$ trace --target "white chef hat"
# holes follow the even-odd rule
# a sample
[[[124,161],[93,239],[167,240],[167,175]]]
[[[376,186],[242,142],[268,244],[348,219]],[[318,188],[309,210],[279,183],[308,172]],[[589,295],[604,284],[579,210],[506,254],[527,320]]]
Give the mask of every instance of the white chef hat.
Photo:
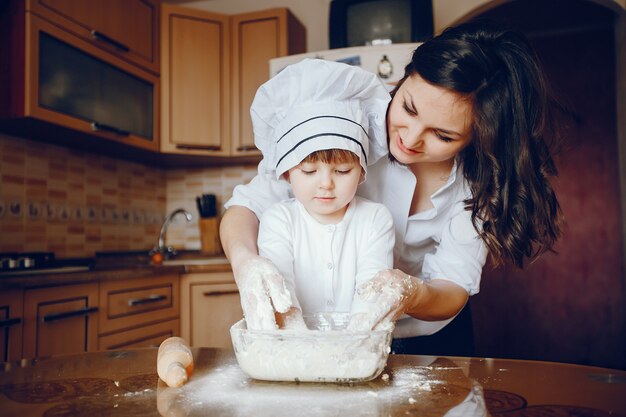
[[[298,164],[312,152],[328,149],[345,149],[358,155],[364,170],[387,153],[385,118],[390,95],[377,76],[360,68],[341,63],[316,59],[305,59],[287,67],[259,88],[252,104],[251,111],[256,146],[261,150],[267,162],[267,170],[274,170],[277,178]]]

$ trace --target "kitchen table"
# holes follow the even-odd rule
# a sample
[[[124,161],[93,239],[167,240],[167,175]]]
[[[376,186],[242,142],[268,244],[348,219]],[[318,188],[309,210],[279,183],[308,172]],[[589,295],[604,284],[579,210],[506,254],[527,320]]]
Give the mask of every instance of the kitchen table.
[[[387,366],[380,377],[367,383],[339,384],[268,382],[252,380],[239,369],[234,354],[229,350],[206,348],[194,348],[195,371],[187,384],[180,388],[168,388],[156,375],[156,348],[88,353],[3,364],[0,373],[0,416],[34,416],[170,416],[174,417],[193,416],[397,416],[501,416],[505,417],[536,416],[626,416],[626,371],[546,362],[477,358],[390,355]]]

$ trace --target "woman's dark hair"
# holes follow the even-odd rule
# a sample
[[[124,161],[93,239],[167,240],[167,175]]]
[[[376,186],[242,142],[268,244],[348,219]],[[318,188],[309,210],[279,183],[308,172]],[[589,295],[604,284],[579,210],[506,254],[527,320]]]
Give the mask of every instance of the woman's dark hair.
[[[558,173],[551,155],[550,143],[555,136],[553,112],[545,80],[532,47],[521,34],[499,28],[492,22],[476,21],[450,28],[418,47],[406,68],[403,80],[415,73],[428,82],[457,93],[470,102],[473,112],[472,141],[459,155],[465,177],[472,191],[472,197],[465,201],[466,208],[472,212],[472,222],[487,246],[496,265],[507,259],[522,268],[526,257],[532,260],[552,247],[561,234],[562,214],[555,194],[548,179]]]

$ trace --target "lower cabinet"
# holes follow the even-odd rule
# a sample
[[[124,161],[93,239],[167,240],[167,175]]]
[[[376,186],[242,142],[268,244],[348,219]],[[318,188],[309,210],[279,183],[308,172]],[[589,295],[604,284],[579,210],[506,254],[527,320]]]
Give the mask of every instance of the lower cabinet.
[[[104,281],[100,283],[100,295],[101,308],[99,316],[99,349],[116,349],[134,347],[144,347],[157,346],[168,337],[179,334],[180,324],[178,319],[179,315],[179,278],[176,274],[150,278]]]
[[[232,325],[243,317],[239,296],[232,272],[193,273],[183,275],[181,279],[181,336],[195,347],[213,347],[232,348],[229,330]]]
[[[7,290],[5,291],[0,291],[0,362],[14,361],[21,358],[22,348],[23,311],[22,290]]]
[[[98,292],[98,283],[91,284],[67,285],[46,288],[28,289],[24,291],[24,302],[23,349],[22,356],[28,358],[84,352],[97,350],[98,336],[97,332]]]
[[[162,341],[169,337],[179,335],[180,321],[177,319],[156,324],[144,326],[137,329],[123,331],[99,337],[99,350],[123,349],[141,347],[158,347]]]

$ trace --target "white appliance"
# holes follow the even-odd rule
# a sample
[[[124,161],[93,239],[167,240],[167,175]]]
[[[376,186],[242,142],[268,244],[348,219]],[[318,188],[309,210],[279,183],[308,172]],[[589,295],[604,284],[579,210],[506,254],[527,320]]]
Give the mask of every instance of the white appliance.
[[[392,90],[396,83],[401,79],[404,74],[404,67],[409,63],[412,53],[420,43],[403,43],[401,44],[395,44],[341,48],[300,54],[271,59],[269,63],[270,67],[270,76],[272,77],[278,73],[287,66],[306,58],[317,58],[348,63],[348,64],[360,66],[364,69],[377,74],[384,83],[389,91]]]

